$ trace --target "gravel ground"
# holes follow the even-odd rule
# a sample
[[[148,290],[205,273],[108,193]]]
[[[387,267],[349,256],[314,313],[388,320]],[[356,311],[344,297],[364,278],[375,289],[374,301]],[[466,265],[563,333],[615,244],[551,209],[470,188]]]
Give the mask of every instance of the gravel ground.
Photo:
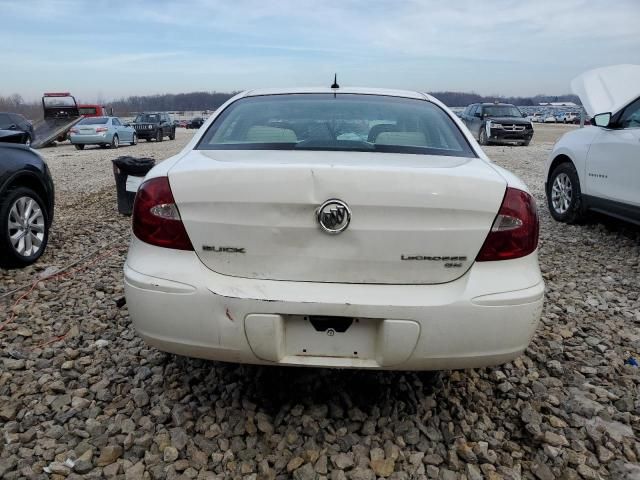
[[[19,271],[0,271],[0,306],[9,322],[0,330],[0,478],[126,478],[369,479],[380,478],[405,479],[640,479],[639,368],[623,364],[626,357],[640,353],[640,230],[600,217],[583,226],[568,226],[551,221],[543,197],[543,165],[554,140],[569,127],[537,126],[534,142],[528,147],[486,147],[493,160],[519,174],[531,186],[539,203],[542,221],[540,259],[548,290],[542,321],[527,353],[511,363],[495,368],[443,373],[436,379],[424,374],[239,366],[174,357],[149,348],[133,333],[126,308],[116,306],[123,295],[121,270],[128,236],[129,220],[117,215],[110,160],[119,155],[169,157],[189,140],[191,133],[180,130],[176,141],[110,150],[75,151],[70,145],[42,150],[52,170],[57,188],[57,212],[48,252],[36,266]],[[77,264],[56,278],[41,282],[16,306],[12,306],[27,289],[12,295],[6,293],[80,259]]]

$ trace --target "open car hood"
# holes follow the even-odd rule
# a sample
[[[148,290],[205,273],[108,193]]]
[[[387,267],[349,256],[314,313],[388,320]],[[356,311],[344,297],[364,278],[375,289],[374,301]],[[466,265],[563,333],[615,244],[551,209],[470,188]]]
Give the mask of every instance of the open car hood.
[[[591,116],[601,113],[611,112],[613,114],[640,96],[640,65],[622,64],[590,70],[572,80],[571,87],[573,93],[578,95],[587,113]]]

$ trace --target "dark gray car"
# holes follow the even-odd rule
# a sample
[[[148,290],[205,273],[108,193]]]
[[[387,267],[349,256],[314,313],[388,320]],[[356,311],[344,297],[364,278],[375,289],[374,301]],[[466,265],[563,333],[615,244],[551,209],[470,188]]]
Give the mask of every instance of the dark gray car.
[[[45,251],[54,211],[54,185],[47,165],[35,151],[23,145],[11,144],[20,133],[8,131],[0,131],[0,267],[23,267],[34,263]]]
[[[0,130],[11,130],[20,131],[25,133],[24,142],[27,146],[30,146],[31,142],[35,139],[34,130],[32,125],[26,118],[19,114],[4,112],[0,112]]]
[[[166,136],[171,140],[175,140],[176,127],[167,113],[159,112],[150,112],[138,114],[131,125],[135,130],[139,139],[149,141],[154,140],[161,143]]]
[[[481,145],[487,145],[491,143],[499,143],[529,145],[533,135],[533,127],[531,123],[521,111],[515,105],[499,103],[479,103],[469,105],[461,115],[462,120],[473,135]]]

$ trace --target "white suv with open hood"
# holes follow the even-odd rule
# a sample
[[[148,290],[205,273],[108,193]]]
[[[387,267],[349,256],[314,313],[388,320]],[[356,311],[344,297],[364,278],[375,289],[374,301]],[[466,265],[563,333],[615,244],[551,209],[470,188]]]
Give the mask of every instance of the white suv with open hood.
[[[159,164],[148,174],[137,195],[133,215],[133,235],[125,268],[125,287],[130,313],[138,333],[150,344],[162,350],[188,356],[243,363],[415,370],[476,367],[509,361],[525,350],[541,315],[544,287],[537,260],[538,218],[534,200],[519,178],[491,163],[458,118],[436,99],[422,93],[371,89],[317,88],[311,89],[249,91],[232,98],[210,118],[181,153]]]
[[[572,91],[580,97],[586,111],[592,118],[591,122],[595,127],[579,129],[566,134],[556,143],[547,163],[546,189],[549,209],[555,220],[571,223],[578,222],[591,210],[603,213],[635,223],[640,225],[640,65],[618,65],[588,71],[572,81]]]

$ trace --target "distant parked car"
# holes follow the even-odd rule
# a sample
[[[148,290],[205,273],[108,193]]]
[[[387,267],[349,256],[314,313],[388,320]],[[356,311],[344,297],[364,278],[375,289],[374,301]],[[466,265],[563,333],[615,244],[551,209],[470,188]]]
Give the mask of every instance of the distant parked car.
[[[575,112],[567,112],[563,114],[562,118],[562,122],[566,124],[569,123],[573,124],[574,123],[579,123],[580,119],[580,114]]]
[[[556,123],[557,121],[556,117],[555,116],[550,114],[544,117],[544,123]]]
[[[24,132],[24,139],[23,143],[29,146],[35,138],[34,130],[32,125],[26,118],[19,114],[13,113],[0,112],[0,130],[15,130]]]
[[[171,120],[167,113],[159,112],[154,112],[152,113],[144,113],[137,116],[132,125],[137,133],[139,139],[144,139],[147,141],[155,140],[158,142],[162,142],[165,136],[171,140],[175,140],[175,135],[176,127]]]
[[[69,138],[76,149],[81,150],[87,145],[98,145],[101,147],[119,148],[120,143],[128,143],[135,146],[139,140],[135,129],[128,124],[124,124],[116,117],[87,117],[70,129]]]
[[[593,116],[591,128],[576,129],[567,133],[556,143],[548,161],[545,187],[550,213],[558,221],[569,223],[579,223],[591,211],[605,213],[640,225],[640,65],[619,65],[588,71],[572,81],[572,89],[580,98],[588,114]]]
[[[531,123],[519,109],[512,104],[490,103],[470,104],[462,114],[461,119],[481,145],[487,145],[491,143],[514,143],[527,146],[533,137],[533,128]]]
[[[542,123],[544,119],[543,115],[540,113],[534,113],[531,117],[531,121],[534,122],[538,123]]]
[[[204,121],[204,119],[200,117],[196,117],[188,122],[186,128],[189,129],[198,129],[203,125]]]
[[[48,167],[38,153],[24,145],[5,143],[16,136],[16,132],[0,131],[0,266],[5,268],[26,266],[35,262],[45,251],[54,212],[54,186]]]
[[[178,127],[179,126],[181,128],[187,128],[187,124],[189,123],[185,120],[181,120],[180,119]]]

